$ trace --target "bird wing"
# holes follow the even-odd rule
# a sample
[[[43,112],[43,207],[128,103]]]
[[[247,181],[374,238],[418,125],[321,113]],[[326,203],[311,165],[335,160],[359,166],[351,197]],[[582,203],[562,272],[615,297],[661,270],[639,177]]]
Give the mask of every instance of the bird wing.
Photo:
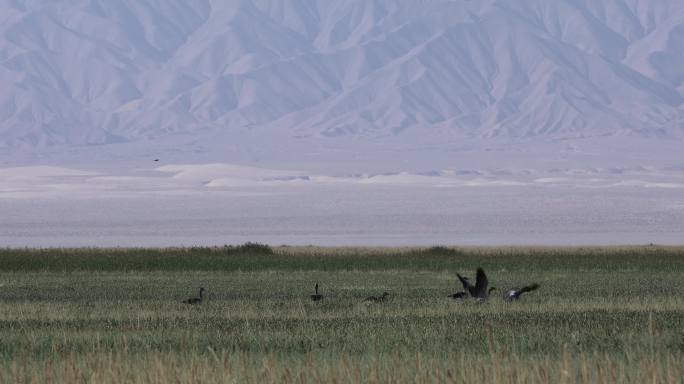
[[[537,283],[533,284],[528,286],[526,286],[520,289],[520,293],[528,292],[533,291],[539,288],[539,284],[535,284]]]
[[[475,292],[477,296],[483,295],[487,292],[488,280],[486,275],[483,269],[482,268],[478,268],[476,274],[476,279]]]
[[[472,287],[472,285],[468,282],[466,278],[462,277],[459,273],[456,274],[463,286],[463,287],[466,291],[470,291]]]

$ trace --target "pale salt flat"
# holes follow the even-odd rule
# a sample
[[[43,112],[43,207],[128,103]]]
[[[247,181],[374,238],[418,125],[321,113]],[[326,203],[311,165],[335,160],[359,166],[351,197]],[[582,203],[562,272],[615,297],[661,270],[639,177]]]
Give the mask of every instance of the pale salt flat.
[[[684,172],[676,169],[572,169],[544,171],[487,169],[465,171],[453,169],[416,173],[407,172],[349,175],[326,175],[299,170],[265,169],[224,164],[170,165],[115,173],[80,169],[23,167],[0,169],[0,247],[64,247],[93,246],[104,247],[221,245],[256,241],[270,244],[357,245],[551,245],[682,244],[684,237]]]

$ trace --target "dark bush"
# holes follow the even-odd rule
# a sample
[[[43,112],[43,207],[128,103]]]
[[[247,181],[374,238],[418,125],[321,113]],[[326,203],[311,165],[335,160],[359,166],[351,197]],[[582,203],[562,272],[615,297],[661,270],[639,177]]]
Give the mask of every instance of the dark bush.
[[[227,248],[233,253],[240,253],[262,255],[270,255],[274,253],[272,248],[268,245],[258,243],[248,242],[238,246],[228,246]]]
[[[463,253],[455,249],[444,246],[432,246],[432,247],[422,250],[418,252],[419,254],[437,256],[453,256],[462,254]]]

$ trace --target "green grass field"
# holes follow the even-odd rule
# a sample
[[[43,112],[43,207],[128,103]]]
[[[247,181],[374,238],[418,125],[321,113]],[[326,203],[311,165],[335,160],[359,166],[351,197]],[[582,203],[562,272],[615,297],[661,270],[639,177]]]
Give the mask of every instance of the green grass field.
[[[600,248],[338,248],[245,246],[215,248],[155,249],[0,250],[0,382],[146,382],[154,383],[271,382],[415,382],[570,383],[581,382],[682,383],[684,368],[684,248],[650,247]],[[452,301],[447,295],[461,289],[454,272],[473,276],[478,265],[486,269],[491,285],[504,289],[537,281],[542,287],[515,303],[505,303],[498,292],[486,303]],[[206,301],[196,306],[180,304],[181,300],[197,295],[198,287],[206,287]],[[389,291],[389,301],[367,305],[363,298]],[[309,298],[317,281],[325,299],[313,303]]]

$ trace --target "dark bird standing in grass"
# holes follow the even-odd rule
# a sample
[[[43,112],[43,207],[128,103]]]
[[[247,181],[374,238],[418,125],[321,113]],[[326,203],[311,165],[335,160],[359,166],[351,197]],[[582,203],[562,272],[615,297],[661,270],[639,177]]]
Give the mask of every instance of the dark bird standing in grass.
[[[529,285],[519,289],[520,288],[513,288],[507,291],[504,297],[505,300],[508,301],[519,300],[521,295],[526,292],[530,292],[535,290],[539,288],[539,284],[534,283],[536,284]]]
[[[482,268],[478,268],[476,274],[476,283],[474,287],[467,279],[463,277],[457,273],[457,276],[461,282],[464,288],[470,295],[472,297],[480,301],[482,300],[486,300],[488,297],[496,288],[494,287],[487,289],[488,285],[488,280],[486,274]]]
[[[203,300],[203,291],[206,290],[202,287],[199,291],[199,297],[190,298],[186,300],[183,301],[183,303],[188,304],[194,305],[195,304],[200,304]]]
[[[388,292],[385,292],[381,295],[383,296],[370,296],[365,299],[364,298],[364,302],[372,303],[379,302],[384,302],[389,294]]]
[[[322,295],[318,293],[318,284],[316,284],[315,287],[315,294],[311,295],[310,296],[311,300],[314,301],[320,301],[323,297]]]

